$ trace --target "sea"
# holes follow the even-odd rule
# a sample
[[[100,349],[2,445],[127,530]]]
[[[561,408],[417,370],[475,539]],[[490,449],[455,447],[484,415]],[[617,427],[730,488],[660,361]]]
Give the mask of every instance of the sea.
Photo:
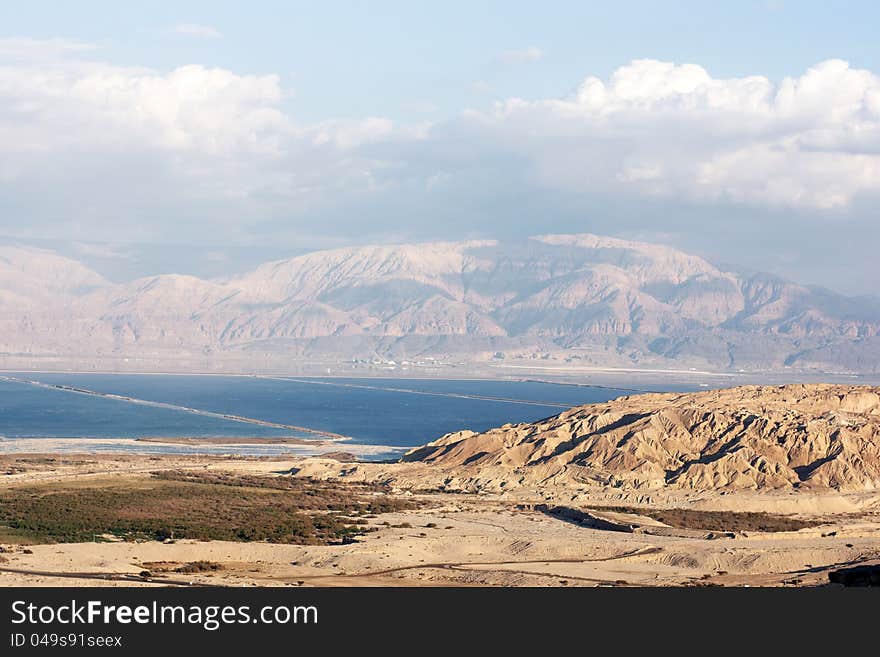
[[[516,380],[228,376],[210,375],[27,373],[0,374],[0,453],[14,451],[26,443],[32,447],[40,439],[60,439],[64,450],[161,452],[182,453],[197,451],[258,455],[308,451],[302,446],[279,444],[172,445],[137,440],[147,438],[247,438],[296,437],[314,440],[335,437],[335,450],[361,452],[368,458],[386,458],[459,429],[481,431],[507,423],[530,422],[558,414],[571,406],[606,401],[625,395],[638,394],[643,390]]]

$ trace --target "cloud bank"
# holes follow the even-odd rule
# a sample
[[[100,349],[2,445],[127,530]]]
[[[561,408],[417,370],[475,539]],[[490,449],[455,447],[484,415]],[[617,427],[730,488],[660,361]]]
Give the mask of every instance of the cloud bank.
[[[845,61],[831,60],[820,63],[797,78],[787,78],[777,85],[761,76],[717,80],[697,65],[679,65],[651,60],[639,60],[617,70],[607,82],[591,76],[582,82],[574,98],[529,102],[513,99],[500,104],[491,115],[479,118],[508,135],[527,135],[529,152],[547,184],[576,185],[585,183],[570,167],[557,165],[571,162],[546,146],[564,138],[568,155],[580,150],[576,160],[598,176],[592,181],[629,188],[632,192],[760,204],[824,209],[848,206],[858,194],[880,189],[880,77],[869,71],[852,69]]]
[[[619,68],[607,80],[587,76],[570,97],[532,100],[513,98],[436,123],[398,124],[381,117],[298,122],[294,102],[277,75],[242,75],[229,70],[189,65],[166,71],[120,66],[94,59],[86,44],[0,39],[0,230],[11,235],[119,240],[212,237],[218,239],[260,241],[308,234],[315,241],[387,235],[414,239],[437,236],[437,217],[469,211],[483,222],[483,233],[504,236],[508,209],[524,197],[566,199],[574,213],[583,199],[661,202],[676,207],[726,208],[791,213],[823,213],[831,222],[880,192],[880,76],[838,60],[821,62],[797,76],[774,82],[760,75],[719,80],[700,66],[639,59]],[[552,229],[552,220],[537,207],[534,212]]]

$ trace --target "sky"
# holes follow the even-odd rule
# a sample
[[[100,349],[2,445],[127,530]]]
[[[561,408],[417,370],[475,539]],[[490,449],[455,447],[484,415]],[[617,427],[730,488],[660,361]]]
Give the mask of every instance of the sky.
[[[671,244],[727,266],[768,272],[853,294],[874,294],[880,273],[880,38],[880,3],[765,0],[730,2],[264,2],[68,3],[33,1],[0,5],[0,240],[43,244],[85,259],[120,277],[167,271],[214,275],[312,249],[372,243],[482,238],[513,239],[549,232],[590,232]]]

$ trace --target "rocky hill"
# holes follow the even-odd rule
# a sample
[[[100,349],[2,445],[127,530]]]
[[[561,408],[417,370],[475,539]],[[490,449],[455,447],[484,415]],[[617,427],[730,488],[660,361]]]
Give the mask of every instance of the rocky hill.
[[[595,486],[634,490],[676,489],[729,491],[753,489],[871,491],[880,488],[880,387],[816,385],[750,386],[688,394],[652,394],[624,397],[605,403],[578,407],[539,422],[504,426],[480,434],[468,431],[452,433],[407,454],[403,460],[429,465],[422,474],[423,482],[453,490],[487,490],[496,492],[520,487]]]
[[[877,373],[880,369],[880,299],[852,298],[763,275],[744,276],[721,270],[701,258],[664,246],[589,235],[545,235],[518,242],[477,241],[362,247],[322,251],[263,265],[243,275],[213,281],[169,273],[115,285],[73,260],[46,251],[21,247],[0,248],[0,358],[133,360],[149,368],[157,363],[198,358],[204,367],[229,361],[244,370],[309,358],[331,362],[353,358],[404,359],[435,358],[475,363],[540,359],[584,365],[822,370]]]

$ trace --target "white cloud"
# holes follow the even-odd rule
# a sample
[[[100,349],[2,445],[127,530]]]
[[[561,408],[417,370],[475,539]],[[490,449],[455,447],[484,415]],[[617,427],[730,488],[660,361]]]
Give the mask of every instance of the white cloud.
[[[332,143],[344,149],[350,149],[367,144],[379,142],[393,133],[393,123],[386,118],[369,117],[365,119],[353,120],[331,120],[320,123],[314,129],[312,138],[314,143],[320,145]]]
[[[2,40],[0,52],[0,232],[72,238],[81,240],[174,237],[206,235],[228,240],[309,230],[316,238],[382,231],[430,232],[445,223],[419,217],[455,212],[464,203],[476,208],[488,234],[508,230],[506,211],[520,209],[512,198],[575,198],[662,199],[682,205],[693,203],[760,208],[846,212],[862,194],[880,194],[880,77],[837,60],[821,62],[801,75],[774,83],[761,75],[719,80],[698,65],[639,60],[617,69],[607,80],[588,76],[569,98],[536,100],[508,99],[485,111],[466,111],[453,121],[400,126],[383,117],[327,119],[314,123],[299,122],[285,107],[290,94],[277,75],[242,75],[223,69],[188,64],[166,72],[85,60],[88,44]]]
[[[176,34],[196,38],[201,38],[214,39],[223,37],[221,32],[214,27],[206,25],[188,23],[175,25],[170,31]]]
[[[541,60],[544,55],[543,51],[539,48],[535,46],[530,46],[522,49],[510,50],[504,52],[499,55],[498,59],[507,64],[514,64],[534,62]]]
[[[183,66],[164,75],[148,69],[116,67],[95,63],[85,62],[60,66],[0,69],[0,98],[5,106],[0,112],[5,150],[30,152],[68,147],[87,147],[95,152],[136,146],[183,151],[198,151],[213,155],[235,151],[271,152],[287,128],[288,120],[276,107],[282,95],[277,76],[239,76],[222,69],[211,69],[196,65]]]
[[[52,60],[0,58],[0,202],[11,197],[14,206],[29,208],[27,223],[7,214],[0,225],[8,234],[54,236],[63,230],[79,239],[127,237],[134,231],[144,239],[187,230],[197,234],[210,224],[215,230],[246,230],[247,223],[277,212],[299,214],[341,194],[373,187],[368,173],[375,165],[354,150],[390,136],[394,125],[384,118],[329,120],[311,126],[298,123],[281,108],[286,95],[277,75],[239,75],[224,69],[190,65],[163,72],[71,58]],[[171,217],[191,216],[185,223]]]
[[[823,209],[847,207],[861,192],[880,192],[880,77],[871,71],[854,69],[839,59],[820,63],[797,78],[787,78],[777,85],[762,76],[727,79],[712,78],[703,67],[639,59],[617,70],[608,81],[589,76],[572,98],[535,101],[512,99],[497,104],[491,112],[473,116],[498,147],[511,149],[532,161],[542,184],[581,191],[618,184],[621,193],[643,193],[687,199]]]

